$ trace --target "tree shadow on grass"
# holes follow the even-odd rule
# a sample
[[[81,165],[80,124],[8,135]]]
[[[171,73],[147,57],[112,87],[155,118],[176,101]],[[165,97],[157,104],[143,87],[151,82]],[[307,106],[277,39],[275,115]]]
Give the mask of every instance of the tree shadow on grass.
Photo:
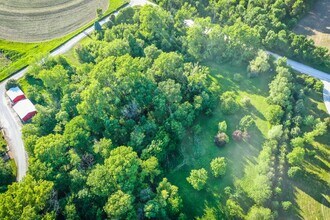
[[[294,183],[297,187],[310,196],[315,200],[327,207],[330,208],[330,203],[323,194],[328,195],[330,195],[330,189],[328,183],[318,177],[317,175],[305,172],[301,177],[294,180]]]

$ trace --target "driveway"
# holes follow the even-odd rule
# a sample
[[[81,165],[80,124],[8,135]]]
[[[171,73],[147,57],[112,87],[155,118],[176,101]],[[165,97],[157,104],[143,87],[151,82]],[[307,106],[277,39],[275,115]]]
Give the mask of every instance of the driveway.
[[[0,107],[0,123],[5,131],[9,147],[13,154],[17,167],[17,180],[21,181],[26,174],[28,166],[28,162],[27,160],[28,156],[24,148],[21,129],[22,125],[15,114],[10,107],[9,107],[5,97],[5,86],[6,82],[10,79],[18,79],[24,76],[27,71],[27,67],[14,75],[8,79],[0,83],[0,100],[1,98]],[[90,27],[81,33],[77,35],[67,42],[50,53],[50,56],[55,56],[66,53],[68,51],[79,42],[94,31],[94,26]],[[155,5],[154,4],[145,0],[132,0],[126,7],[141,6],[147,4]],[[109,20],[109,16],[100,21],[101,26]],[[114,14],[117,15],[118,11]]]

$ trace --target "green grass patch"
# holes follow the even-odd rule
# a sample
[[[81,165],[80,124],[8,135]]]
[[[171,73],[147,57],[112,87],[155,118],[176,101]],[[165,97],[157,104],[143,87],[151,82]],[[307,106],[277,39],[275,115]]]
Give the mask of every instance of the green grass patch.
[[[244,97],[250,98],[252,106],[247,109],[241,108],[236,114],[230,115],[224,115],[220,109],[220,102],[217,106],[211,116],[202,116],[196,122],[201,128],[201,132],[196,134],[194,131],[187,131],[186,137],[179,149],[182,155],[179,161],[175,162],[176,166],[167,174],[168,179],[178,186],[184,202],[185,211],[189,219],[202,215],[205,206],[216,207],[221,200],[223,203],[224,192],[224,188],[228,186],[233,186],[235,180],[242,177],[244,173],[244,167],[253,162],[258,155],[267,134],[269,127],[266,117],[268,106],[266,99],[268,95],[268,85],[273,76],[270,74],[251,79],[247,77],[246,67],[236,67],[229,64],[220,65],[213,63],[205,64],[210,67],[212,80],[220,86],[219,92],[232,91],[236,93],[238,102]],[[237,129],[240,120],[243,116],[251,114],[257,126],[250,130],[251,139],[247,142],[235,142],[231,137],[232,132]],[[189,175],[191,169],[198,169],[203,167],[209,171],[209,179],[205,188],[199,192],[193,189],[186,179]],[[215,178],[211,175],[210,163],[213,158],[221,156],[227,158],[228,166],[227,172],[223,177]],[[229,144],[222,148],[217,147],[213,141],[218,129],[218,121],[226,120],[228,127],[227,133],[231,140]],[[233,74],[240,74],[242,80],[236,82]]]
[[[0,71],[0,82],[12,75],[16,72],[30,64],[35,60],[35,58],[41,55],[47,54],[75,36],[93,24],[96,21],[94,20],[73,32],[63,37],[55,39],[50,41],[35,43],[28,43],[12,42],[0,39],[0,50],[14,51],[22,57],[14,61],[8,65]],[[108,10],[104,13],[104,17],[112,13],[129,2],[126,0],[111,0]]]

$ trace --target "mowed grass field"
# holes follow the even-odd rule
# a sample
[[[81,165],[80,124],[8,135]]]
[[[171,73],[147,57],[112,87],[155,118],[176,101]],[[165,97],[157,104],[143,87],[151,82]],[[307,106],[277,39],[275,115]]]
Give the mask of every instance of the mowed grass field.
[[[15,42],[3,39],[2,40],[0,36],[0,82],[2,81],[17,71],[35,61],[35,58],[48,53],[56,48],[85,29],[89,26],[93,24],[93,17],[90,21],[86,24],[72,32],[62,37],[47,41],[31,43]],[[129,1],[125,0],[107,0],[109,6],[104,12],[104,16],[108,15],[124,5]],[[55,3],[50,0],[39,0],[37,1],[43,2],[43,5],[50,4],[54,5]],[[5,57],[5,53],[11,54],[13,58],[9,57]],[[24,0],[16,0],[13,2],[29,2]],[[55,2],[60,2],[64,3],[69,1],[67,0],[60,0]],[[0,6],[4,2],[8,2],[4,0],[0,0]],[[93,12],[94,19],[96,15],[96,8]],[[75,14],[71,14],[71,18],[75,16]],[[31,1],[34,2],[38,2],[35,0]],[[2,22],[1,17],[0,22]],[[21,5],[24,6],[24,4]]]
[[[187,131],[186,137],[181,146],[181,156],[167,176],[169,180],[179,187],[180,192],[184,202],[185,212],[190,220],[197,216],[201,216],[205,207],[216,208],[225,196],[224,192],[224,188],[228,186],[233,187],[235,180],[241,178],[244,173],[244,168],[250,163],[254,163],[261,149],[269,129],[269,125],[266,119],[266,115],[268,111],[268,105],[266,101],[268,94],[268,83],[273,79],[273,74],[266,74],[260,77],[251,79],[247,77],[246,67],[234,67],[229,64],[220,64],[210,63],[206,65],[209,66],[211,71],[211,79],[219,85],[219,92],[228,91],[233,91],[237,96],[238,103],[242,98],[247,97],[251,99],[251,106],[247,109],[241,108],[236,114],[230,115],[224,115],[221,110],[219,103],[211,116],[204,116],[198,119],[196,123],[201,127],[201,132],[197,133],[192,131]],[[232,132],[237,129],[240,119],[246,115],[251,115],[254,119],[256,126],[249,131],[251,137],[249,141],[245,142],[235,142],[231,137]],[[186,179],[192,169],[199,169],[204,167],[209,173],[209,177],[205,189],[199,191],[195,191]],[[227,121],[228,129],[227,133],[230,138],[230,142],[225,147],[219,148],[214,143],[214,137],[218,130],[218,123],[223,120]],[[225,157],[227,160],[227,172],[223,177],[215,178],[211,175],[210,162],[216,157]],[[242,80],[238,81],[234,81],[234,74],[241,74]]]
[[[11,41],[24,42],[36,42],[48,40],[64,36],[91,21],[96,17],[96,9],[101,8],[104,12],[108,9],[109,0],[58,0],[54,1],[48,0],[0,0],[0,38]]]
[[[316,0],[312,9],[304,18],[300,20],[296,27],[292,30],[296,33],[305,35],[311,39],[313,39],[316,45],[325,47],[330,50],[330,0],[318,0],[317,2]]]

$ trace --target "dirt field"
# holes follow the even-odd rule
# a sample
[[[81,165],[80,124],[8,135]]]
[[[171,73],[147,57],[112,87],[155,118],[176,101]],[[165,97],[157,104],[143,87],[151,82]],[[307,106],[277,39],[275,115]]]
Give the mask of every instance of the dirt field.
[[[330,0],[319,0],[315,2],[314,6],[310,12],[302,19],[294,29],[294,32],[305,35],[307,36],[315,41],[316,45],[321,46],[327,47],[330,51]]]
[[[109,0],[9,0],[0,0],[0,38],[12,41],[29,42],[35,42],[47,40],[63,36],[73,31],[87,23],[96,17],[96,8],[102,8],[104,12],[108,8]]]

